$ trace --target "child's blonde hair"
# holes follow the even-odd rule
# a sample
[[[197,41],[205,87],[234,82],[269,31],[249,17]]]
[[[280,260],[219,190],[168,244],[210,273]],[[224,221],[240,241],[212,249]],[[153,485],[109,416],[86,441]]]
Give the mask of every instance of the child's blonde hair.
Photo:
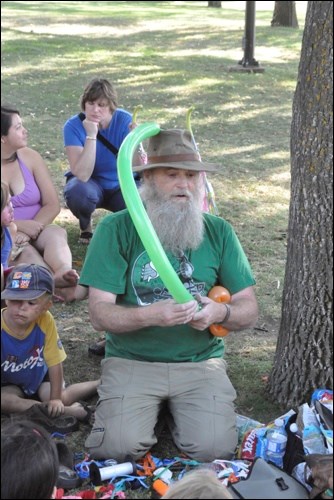
[[[208,469],[197,469],[188,473],[180,480],[172,484],[169,488],[166,494],[162,496],[162,499],[229,499],[233,498],[232,496],[225,486],[219,481],[214,472]]]

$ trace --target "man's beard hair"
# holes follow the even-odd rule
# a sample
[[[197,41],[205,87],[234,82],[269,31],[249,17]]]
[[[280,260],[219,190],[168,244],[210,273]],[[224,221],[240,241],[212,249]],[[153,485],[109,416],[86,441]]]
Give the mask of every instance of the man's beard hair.
[[[181,194],[186,194],[190,198],[185,202],[176,202],[167,195],[165,195],[158,191],[154,183],[154,177],[149,177],[142,185],[139,190],[143,201],[146,206],[147,213],[162,245],[165,250],[169,251],[178,256],[187,250],[194,250],[199,247],[203,239],[204,225],[202,212],[200,206],[201,191],[199,187],[194,194],[188,192]]]

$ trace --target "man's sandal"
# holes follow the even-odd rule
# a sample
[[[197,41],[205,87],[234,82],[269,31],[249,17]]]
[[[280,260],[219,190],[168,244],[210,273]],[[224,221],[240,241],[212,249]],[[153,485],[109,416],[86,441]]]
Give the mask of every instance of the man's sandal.
[[[78,240],[78,244],[79,243],[87,245],[89,244],[93,235],[93,233],[88,231],[82,231]]]

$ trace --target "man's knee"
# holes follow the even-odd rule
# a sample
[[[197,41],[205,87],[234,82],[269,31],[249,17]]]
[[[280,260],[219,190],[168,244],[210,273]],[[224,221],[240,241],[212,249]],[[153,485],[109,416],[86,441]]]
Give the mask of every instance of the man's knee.
[[[193,411],[187,418],[178,414],[176,420],[171,421],[171,429],[174,441],[178,448],[191,457],[200,461],[212,461],[216,459],[221,459],[230,460],[234,454],[237,444],[237,434],[235,413],[233,406],[215,398],[215,405],[210,407],[212,411],[206,412],[201,411],[197,412]]]
[[[215,436],[214,441],[212,438],[205,439],[206,433],[205,436],[198,435],[194,436],[194,441],[187,443],[181,443],[178,445],[181,451],[183,452],[193,459],[204,462],[210,462],[217,459],[231,460],[233,458],[237,444],[237,432],[232,430],[225,432],[221,432],[219,436]]]
[[[86,440],[85,445],[89,450],[90,456],[94,459],[104,459],[113,458],[119,462],[123,462],[131,457],[133,460],[137,460],[144,456],[154,443],[153,441],[150,443],[144,443],[139,434],[130,429],[120,434],[114,433],[116,432],[107,425],[104,427],[94,427]]]

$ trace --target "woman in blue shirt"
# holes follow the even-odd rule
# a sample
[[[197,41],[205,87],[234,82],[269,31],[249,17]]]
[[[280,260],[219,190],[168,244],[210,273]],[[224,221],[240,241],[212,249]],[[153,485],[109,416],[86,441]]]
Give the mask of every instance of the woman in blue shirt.
[[[122,109],[118,108],[116,91],[107,79],[93,79],[86,87],[81,98],[81,108],[83,112],[70,118],[64,125],[64,144],[71,171],[66,173],[67,181],[64,190],[64,195],[66,203],[71,212],[78,218],[81,232],[79,242],[88,244],[92,236],[92,225],[91,216],[97,207],[116,212],[125,208],[124,200],[120,189],[117,172],[117,153],[124,139],[131,130],[132,118],[130,113]],[[113,145],[115,152],[111,151],[98,137],[98,133]],[[135,158],[136,163],[143,161],[138,151],[139,157]],[[134,174],[137,180],[139,174]]]

